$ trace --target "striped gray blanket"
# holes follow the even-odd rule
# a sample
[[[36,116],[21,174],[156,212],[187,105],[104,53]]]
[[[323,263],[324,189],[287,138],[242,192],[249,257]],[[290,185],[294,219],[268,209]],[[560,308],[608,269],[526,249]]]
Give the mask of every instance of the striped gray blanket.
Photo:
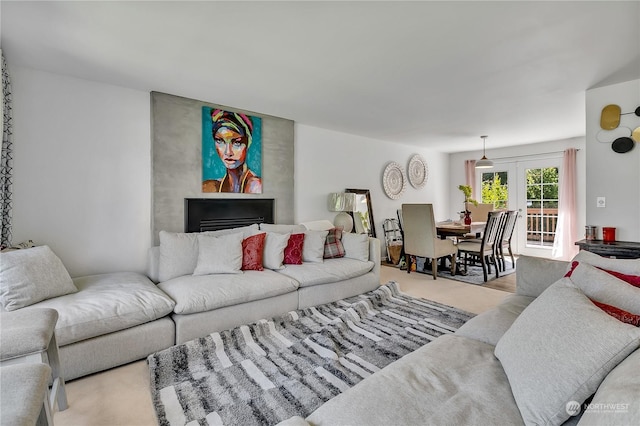
[[[329,399],[348,389],[385,366],[445,333],[452,333],[474,315],[455,308],[402,294],[396,282],[390,282],[371,292],[324,305],[291,312],[279,318],[261,321],[204,337],[158,352],[148,357],[153,402],[160,425],[199,425],[213,424],[236,425],[272,425],[296,415],[305,417]]]

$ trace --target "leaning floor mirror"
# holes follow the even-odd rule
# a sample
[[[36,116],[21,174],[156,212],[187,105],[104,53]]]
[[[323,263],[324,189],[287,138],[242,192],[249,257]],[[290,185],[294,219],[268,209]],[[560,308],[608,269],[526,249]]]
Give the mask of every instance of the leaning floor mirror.
[[[356,201],[353,215],[355,231],[356,233],[365,234],[375,238],[376,234],[373,216],[372,204],[371,203],[370,191],[366,189],[358,189],[348,188],[344,192],[356,194]]]

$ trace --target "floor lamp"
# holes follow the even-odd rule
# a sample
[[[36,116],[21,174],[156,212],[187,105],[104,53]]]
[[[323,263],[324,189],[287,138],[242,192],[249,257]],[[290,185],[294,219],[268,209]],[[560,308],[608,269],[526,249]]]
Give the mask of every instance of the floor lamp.
[[[343,232],[350,233],[353,229],[354,224],[352,216],[346,212],[353,212],[355,205],[355,193],[330,193],[328,199],[328,210],[334,212],[339,212],[334,219],[333,223],[337,227],[343,227]]]

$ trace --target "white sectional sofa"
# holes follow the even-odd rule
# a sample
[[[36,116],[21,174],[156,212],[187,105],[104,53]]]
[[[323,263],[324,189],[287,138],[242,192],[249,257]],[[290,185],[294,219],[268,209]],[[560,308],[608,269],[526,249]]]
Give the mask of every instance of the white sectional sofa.
[[[588,252],[581,252],[575,259],[579,265],[565,278],[571,263],[521,256],[517,264],[517,291],[498,306],[473,318],[451,335],[444,335],[377,372],[322,405],[306,418],[295,417],[281,423],[281,425],[435,425],[516,425],[520,424],[551,425],[569,424],[592,425],[640,425],[640,327],[638,315],[626,319],[636,322],[628,324],[602,311],[590,299],[640,315],[640,260],[618,260],[603,258]],[[625,273],[626,282],[598,268]]]
[[[261,271],[246,270],[241,273],[208,273],[194,276],[199,254],[197,234],[161,233],[161,246],[150,248],[149,277],[138,273],[122,272],[71,278],[59,259],[46,245],[2,254],[0,273],[0,309],[6,311],[44,307],[56,309],[59,314],[56,332],[64,378],[69,380],[145,358],[150,354],[189,340],[240,325],[283,314],[296,309],[315,305],[370,291],[380,285],[380,244],[378,240],[362,235],[351,234],[344,237],[346,257],[333,259],[315,258],[316,262],[305,262],[301,265],[281,265],[275,270],[265,268]],[[262,225],[274,235],[273,241],[285,241],[291,232],[308,233],[317,239],[324,235],[321,231],[310,231],[299,225]],[[247,228],[203,233],[210,237],[241,233],[244,237],[264,232],[255,225]]]
[[[228,230],[189,234],[160,232],[160,245],[150,249],[148,275],[176,304],[171,317],[176,324],[176,344],[236,326],[253,322],[263,318],[270,318],[294,310],[330,302],[372,290],[380,285],[380,241],[365,235],[343,234],[342,241],[345,246],[345,257],[324,259],[321,251],[327,231],[311,231],[300,225],[276,225],[262,224]],[[273,262],[273,269],[265,268],[261,271],[245,270],[242,274],[218,273],[194,275],[193,270],[198,267],[197,237],[218,237],[240,232],[246,237],[267,232],[265,253],[270,250],[269,239],[273,238],[285,241],[291,233],[305,233],[304,264],[282,264],[282,260]],[[315,237],[315,250],[311,247]]]

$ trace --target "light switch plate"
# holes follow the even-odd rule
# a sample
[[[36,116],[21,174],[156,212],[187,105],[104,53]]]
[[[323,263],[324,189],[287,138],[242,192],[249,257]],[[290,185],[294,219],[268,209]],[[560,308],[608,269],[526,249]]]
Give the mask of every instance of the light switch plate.
[[[605,197],[597,197],[597,206],[598,208],[602,208],[606,207],[606,201]]]

